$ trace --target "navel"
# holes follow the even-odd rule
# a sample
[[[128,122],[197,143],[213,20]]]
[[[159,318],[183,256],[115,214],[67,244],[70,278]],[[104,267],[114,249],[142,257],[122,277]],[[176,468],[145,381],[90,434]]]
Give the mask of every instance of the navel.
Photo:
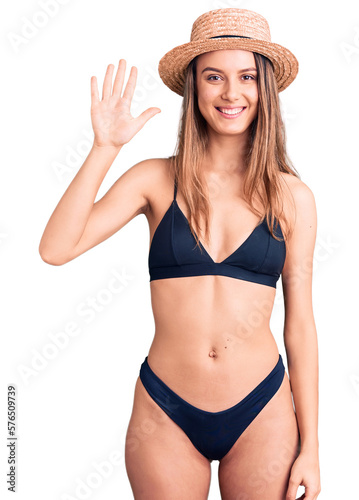
[[[217,356],[217,352],[215,350],[211,350],[209,353],[209,357],[214,358],[218,357]]]

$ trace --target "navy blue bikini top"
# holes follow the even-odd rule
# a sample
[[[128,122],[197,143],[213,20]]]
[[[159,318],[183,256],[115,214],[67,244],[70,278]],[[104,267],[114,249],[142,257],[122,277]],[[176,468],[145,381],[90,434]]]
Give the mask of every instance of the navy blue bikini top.
[[[186,277],[204,275],[220,275],[270,286],[275,288],[283,268],[286,254],[285,242],[277,240],[271,235],[265,218],[252,232],[248,237],[230,256],[218,263],[213,260],[201,243],[202,254],[196,243],[196,241],[191,232],[188,220],[178,205],[176,199],[177,186],[175,183],[174,199],[156,229],[151,243],[148,260],[149,272],[151,281],[160,279]],[[284,238],[278,221],[278,225],[274,224],[274,235]]]

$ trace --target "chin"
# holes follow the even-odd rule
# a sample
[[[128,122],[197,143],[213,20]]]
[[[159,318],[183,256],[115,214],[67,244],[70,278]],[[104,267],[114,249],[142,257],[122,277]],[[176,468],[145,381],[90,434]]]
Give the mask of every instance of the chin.
[[[218,124],[217,123],[212,125],[208,124],[211,129],[216,133],[220,135],[229,136],[237,135],[241,135],[245,133],[248,133],[249,125],[241,126],[234,126],[234,124],[228,124],[228,126],[224,125],[218,126]]]

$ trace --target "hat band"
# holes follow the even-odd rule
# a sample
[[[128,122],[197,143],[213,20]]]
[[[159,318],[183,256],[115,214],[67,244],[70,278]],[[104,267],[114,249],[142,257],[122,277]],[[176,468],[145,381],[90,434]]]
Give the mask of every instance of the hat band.
[[[235,35],[220,35],[218,36],[210,37],[210,39],[221,38],[227,38],[231,37],[236,38],[251,38],[251,37]]]

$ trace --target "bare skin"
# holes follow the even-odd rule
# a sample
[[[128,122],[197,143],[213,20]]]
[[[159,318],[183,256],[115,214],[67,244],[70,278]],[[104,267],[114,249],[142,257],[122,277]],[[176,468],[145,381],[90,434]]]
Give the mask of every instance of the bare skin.
[[[150,283],[152,304],[156,328],[155,336],[148,355],[148,362],[155,373],[173,390],[188,402],[201,409],[214,412],[229,408],[241,400],[271,371],[278,359],[278,350],[269,325],[276,290],[266,286],[219,276],[199,276],[189,278],[157,280]],[[126,467],[136,499],[165,498],[169,494],[166,488],[168,477],[163,473],[172,457],[176,467],[171,469],[171,494],[168,498],[207,499],[211,475],[210,462],[198,452],[184,433],[154,402],[138,379],[136,386],[133,410],[129,426],[126,450]],[[291,398],[290,385],[286,374],[281,388],[244,432],[230,451],[219,463],[219,482],[223,500],[237,499],[239,492],[246,498],[284,499],[291,467],[298,453],[299,435]],[[236,234],[248,235],[257,223],[257,219],[232,192],[234,188],[224,191],[223,196],[236,212],[244,215],[238,219],[246,222],[246,232],[237,230]],[[156,220],[150,211],[146,215],[150,224],[151,242],[156,226],[172,201],[173,190],[164,165],[164,185],[159,187],[159,192],[167,194],[167,198],[157,205],[159,215]],[[223,213],[218,218],[218,224],[226,228],[234,241],[234,226]],[[238,241],[214,260],[221,261],[242,242]],[[219,200],[213,211],[220,214],[224,204]],[[180,208],[186,213],[181,195],[177,195]],[[157,193],[153,192],[154,201]]]
[[[149,283],[156,332],[147,358],[151,368],[168,386],[189,403],[206,411],[217,412],[235,405],[263,380],[277,362],[279,352],[269,325],[275,296],[275,288],[221,276],[198,276],[178,279],[162,279]],[[92,79],[92,115],[95,134],[94,145],[88,157],[51,216],[40,245],[40,255],[49,264],[61,265],[75,258],[112,235],[138,214],[144,214],[149,222],[151,244],[155,230],[173,200],[173,182],[166,159],[145,160],[125,172],[102,199],[93,203],[99,186],[119,151],[159,109],[152,107],[135,120],[128,114],[137,74],[133,69],[123,97],[124,66],[121,59],[111,96],[112,69],[108,69],[104,84],[103,100],[99,102],[95,83]],[[308,416],[303,409],[309,403],[316,408],[315,392],[309,388],[314,376],[305,385],[299,377],[293,377],[298,388],[295,399],[298,421],[292,403],[290,382],[287,373],[279,390],[239,438],[219,465],[219,484],[223,500],[294,500],[297,488],[309,468],[314,471],[312,477],[305,480],[309,500],[316,500],[319,492],[315,413]],[[208,73],[198,78],[199,106],[210,127],[210,147],[203,166],[208,185],[217,186],[210,197],[214,212],[211,224],[212,243],[201,240],[214,261],[221,262],[243,243],[257,224],[258,218],[249,208],[242,195],[243,167],[241,153],[249,125],[257,110],[256,83],[240,77],[230,68],[255,66],[253,54],[245,51],[222,51],[220,61],[215,52],[202,55],[200,68],[210,65],[223,68],[222,83],[208,83]],[[149,395],[138,378],[135,389],[133,409],[128,428],[125,450],[126,467],[135,500],[207,499],[211,476],[210,462],[196,449],[181,428],[168,417]],[[287,243],[287,256],[282,275],[286,304],[287,357],[294,375],[310,349],[315,355],[316,342],[310,292],[311,271],[304,272],[299,285],[292,280],[303,258],[313,259],[316,223],[314,202],[309,188],[296,177],[281,174],[293,195],[299,213],[292,238]],[[237,120],[227,120],[218,116],[215,106],[247,106],[247,116]],[[302,440],[301,463],[293,473],[299,451],[299,426]],[[188,213],[180,190],[176,200],[187,218]],[[315,366],[312,357],[307,363],[310,374],[310,361]],[[290,216],[290,206],[286,203],[286,210]],[[65,221],[66,212],[73,215]],[[294,304],[300,304],[300,313]]]

